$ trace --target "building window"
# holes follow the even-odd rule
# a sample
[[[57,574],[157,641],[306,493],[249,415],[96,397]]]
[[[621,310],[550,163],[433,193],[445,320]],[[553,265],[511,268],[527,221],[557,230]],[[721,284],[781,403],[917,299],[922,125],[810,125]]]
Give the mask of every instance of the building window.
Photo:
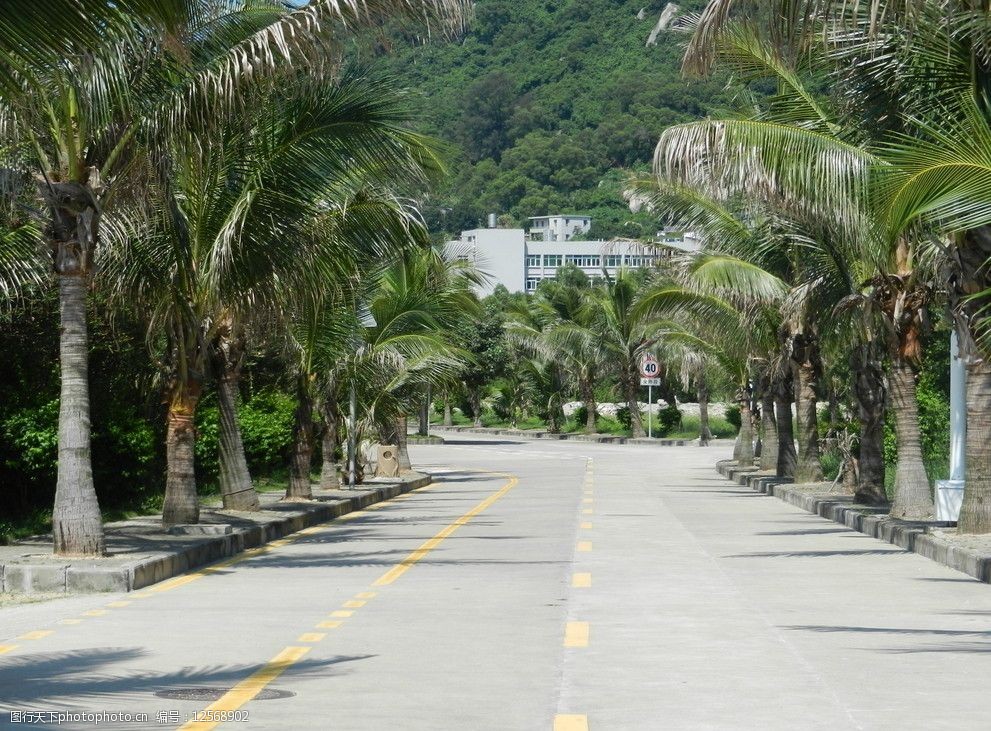
[[[544,255],[544,267],[551,268],[556,268],[562,266],[562,255]]]
[[[540,255],[526,255],[526,267],[539,267],[541,263],[540,259]]]
[[[622,255],[605,255],[605,267],[618,267],[622,266]]]
[[[601,259],[599,255],[591,255],[584,254],[580,255],[566,255],[565,259],[566,263],[573,264],[582,268],[599,267]]]
[[[535,290],[537,286],[538,279],[534,278],[526,278],[526,291],[530,292]]]
[[[626,262],[627,266],[636,268],[643,267],[648,267],[653,265],[656,257],[652,255],[641,255],[633,256],[631,255],[626,257]]]

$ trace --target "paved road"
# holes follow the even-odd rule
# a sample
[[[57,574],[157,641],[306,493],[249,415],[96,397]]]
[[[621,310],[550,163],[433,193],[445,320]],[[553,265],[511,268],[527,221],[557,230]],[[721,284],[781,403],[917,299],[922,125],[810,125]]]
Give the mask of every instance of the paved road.
[[[148,713],[147,723],[101,723],[99,728],[150,728],[353,731],[531,731],[702,729],[991,729],[985,689],[991,670],[991,586],[719,479],[710,467],[723,450],[529,442],[460,436],[445,446],[413,448],[414,462],[439,476],[435,485],[375,510],[317,528],[216,572],[195,573],[131,595],[79,597],[0,610],[0,646],[14,647],[0,658],[0,709],[10,710]],[[209,685],[225,691],[218,701],[164,699],[154,693]],[[247,713],[247,722],[185,724],[183,720],[212,709],[214,718]],[[293,696],[262,700],[258,692],[287,691]],[[23,728],[0,712],[0,727]],[[94,728],[86,720],[60,728]]]

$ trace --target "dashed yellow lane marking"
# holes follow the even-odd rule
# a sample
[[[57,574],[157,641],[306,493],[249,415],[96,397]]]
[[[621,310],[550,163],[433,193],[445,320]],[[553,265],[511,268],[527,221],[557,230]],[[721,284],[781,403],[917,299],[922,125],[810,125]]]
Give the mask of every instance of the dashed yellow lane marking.
[[[589,489],[584,491],[584,494],[588,496],[592,496],[594,494],[593,491],[594,490]]]
[[[343,606],[346,608],[359,608],[365,605],[367,602],[363,600],[351,600],[344,602]]]
[[[502,488],[485,499],[463,515],[436,534],[411,553],[396,566],[389,570],[374,582],[373,586],[382,586],[391,584],[462,526],[491,506],[518,484],[518,477],[512,476]]]
[[[588,731],[588,725],[587,716],[583,715],[567,714],[559,714],[554,717],[553,731]]]
[[[340,627],[344,623],[339,620],[333,620],[331,621],[324,621],[317,624],[317,628],[326,629],[335,629]]]
[[[103,609],[94,609],[83,612],[83,615],[89,617],[96,617],[101,616],[107,614],[107,610]]]
[[[362,599],[366,600],[374,598],[376,596],[376,592],[362,592],[355,595],[357,599]]]
[[[592,504],[594,501],[594,499],[592,498],[583,498],[583,503],[588,504]]]
[[[150,598],[155,595],[147,591],[140,592],[133,593],[129,596],[134,599],[145,599]]]
[[[355,613],[350,610],[337,610],[330,613],[330,616],[334,617],[345,618],[350,617]]]
[[[564,643],[564,647],[569,648],[583,648],[588,646],[590,629],[589,622],[573,621],[567,623],[565,632]]]
[[[84,620],[77,618],[69,618],[61,620],[60,619],[60,623],[66,625],[75,625],[80,623]]]
[[[54,633],[54,630],[40,630],[38,631],[31,631],[20,636],[16,639],[23,640],[35,640],[42,639]]]
[[[5,654],[17,649],[18,645],[14,645],[0,644],[0,655]]]
[[[584,530],[592,529],[593,525],[592,522],[586,521],[580,523],[581,530],[582,529],[586,529]]]
[[[313,632],[301,634],[297,639],[297,642],[314,643],[322,641],[326,637],[326,633],[320,633]]]
[[[128,606],[133,602],[130,601],[122,600],[120,601],[116,601],[108,603],[105,607],[112,608],[120,608]]]
[[[587,552],[592,550],[592,543],[589,541],[580,541],[577,545],[577,550],[581,552]]]
[[[236,685],[219,699],[204,710],[209,711],[234,711],[253,699],[263,688],[277,678],[288,668],[310,651],[311,647],[299,646],[289,646],[284,649],[261,668],[250,676]],[[221,722],[201,722],[191,721],[178,728],[184,731],[208,731],[218,726]]]
[[[572,587],[577,588],[589,588],[592,584],[592,577],[591,573],[574,573],[572,581]]]
[[[593,510],[592,508],[586,508],[582,510],[582,513],[586,515],[592,515],[594,511]]]

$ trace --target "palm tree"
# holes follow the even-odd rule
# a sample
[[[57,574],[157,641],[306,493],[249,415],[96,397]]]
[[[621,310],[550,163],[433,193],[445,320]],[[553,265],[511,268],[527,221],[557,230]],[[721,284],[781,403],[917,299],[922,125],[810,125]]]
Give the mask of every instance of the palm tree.
[[[60,361],[62,387],[60,398],[58,479],[53,514],[54,547],[57,554],[99,555],[105,552],[102,525],[92,477],[87,366],[86,292],[101,246],[101,226],[126,199],[141,157],[160,148],[172,132],[207,123],[215,112],[232,105],[245,87],[274,69],[301,64],[320,74],[330,71],[328,48],[340,47],[340,29],[374,22],[398,13],[437,18],[460,28],[467,5],[460,0],[379,0],[358,4],[316,0],[299,9],[275,0],[246,4],[137,0],[110,3],[93,0],[53,0],[42,7],[27,0],[10,0],[0,13],[0,136],[15,143],[3,150],[4,164],[29,172],[37,178],[38,197],[47,211],[42,217],[61,296]]]
[[[639,361],[642,355],[652,350],[660,338],[661,326],[648,308],[638,307],[640,296],[639,287],[632,271],[622,269],[613,277],[607,277],[604,286],[594,288],[586,308],[590,322],[594,321],[599,329],[601,347],[611,360],[616,370],[620,388],[630,413],[632,435],[636,438],[643,437],[645,433],[639,406]]]
[[[149,316],[149,332],[158,335],[166,377],[168,471],[163,519],[168,524],[197,522],[198,516],[193,450],[195,413],[213,362],[224,366],[218,377],[225,389],[235,378],[228,366],[238,359],[224,356],[248,312],[272,301],[288,287],[306,292],[339,278],[357,257],[382,255],[382,237],[367,237],[358,246],[351,238],[327,231],[334,209],[371,181],[421,181],[436,160],[421,138],[401,128],[407,116],[401,95],[383,82],[348,74],[334,83],[293,78],[285,88],[268,90],[251,110],[233,116],[207,140],[193,133],[175,142],[158,185],[162,202],[151,201],[155,224],[148,234],[131,237],[108,256],[107,275],[125,299],[139,304]],[[250,481],[225,487],[227,496],[251,494]],[[230,429],[237,429],[236,413],[221,420]],[[238,434],[226,456],[241,454]],[[221,405],[233,410],[234,398],[221,398]],[[227,471],[247,477],[245,469]]]

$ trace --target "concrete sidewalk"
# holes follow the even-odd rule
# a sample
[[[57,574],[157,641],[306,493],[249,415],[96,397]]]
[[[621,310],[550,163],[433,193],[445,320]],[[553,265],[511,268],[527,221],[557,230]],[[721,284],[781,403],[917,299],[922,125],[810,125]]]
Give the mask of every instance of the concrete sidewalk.
[[[510,436],[525,439],[535,439],[559,441],[584,442],[603,444],[623,444],[649,446],[686,446],[697,442],[697,440],[686,439],[650,438],[637,438],[604,434],[562,433],[543,430],[457,426],[450,427],[433,427],[432,430],[453,433],[457,433]],[[717,439],[712,442],[717,443]]]
[[[257,512],[226,511],[214,506],[201,510],[200,524],[190,527],[190,533],[176,535],[162,530],[161,515],[149,515],[105,525],[108,556],[96,559],[73,559],[54,556],[51,535],[41,536],[0,547],[0,591],[13,593],[104,592],[133,591],[189,570],[267,543],[298,531],[424,486],[431,482],[430,476],[412,471],[401,479],[372,478],[353,490],[322,491],[314,487],[313,501],[283,501],[280,493],[261,493],[262,510]]]

